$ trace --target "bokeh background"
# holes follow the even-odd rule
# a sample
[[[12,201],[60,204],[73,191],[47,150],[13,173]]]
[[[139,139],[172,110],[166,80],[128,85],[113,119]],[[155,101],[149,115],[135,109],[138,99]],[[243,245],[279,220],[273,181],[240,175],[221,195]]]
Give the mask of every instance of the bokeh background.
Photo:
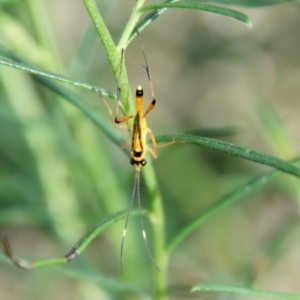
[[[250,17],[254,28],[249,28],[242,23],[230,18],[205,12],[173,9],[166,12],[141,33],[153,80],[157,105],[148,118],[148,125],[155,134],[200,132],[204,129],[214,129],[217,138],[276,156],[286,160],[296,156],[300,146],[299,116],[300,102],[300,6],[294,2],[282,5],[254,8],[236,8]],[[106,217],[128,207],[133,185],[134,171],[125,154],[116,146],[84,115],[56,95],[40,85],[28,73],[1,66],[0,105],[0,228],[7,233],[17,253],[30,260],[52,258],[64,255],[89,228]],[[300,293],[299,269],[300,265],[299,180],[282,174],[279,178],[210,219],[173,252],[169,259],[168,280],[172,297],[185,299],[191,286],[201,283],[208,283],[237,286],[250,286],[271,291]],[[31,65],[82,80],[116,92],[116,83],[101,44],[89,21],[85,7],[81,1],[68,0],[16,1],[0,5],[0,46],[11,51]],[[143,244],[139,219],[131,218],[125,250],[125,275],[120,275],[119,249],[124,222],[119,222],[99,236],[79,258],[67,265],[26,272],[13,266],[1,255],[0,294],[3,299],[133,299],[133,295],[123,292],[130,287],[151,291],[151,274],[153,269]],[[158,150],[158,158],[153,162],[164,201],[168,239],[225,195],[272,169],[234,157],[189,145],[175,145]],[[131,1],[99,1],[99,7],[114,40],[118,41],[132,9]],[[140,45],[135,39],[126,50],[126,64],[133,92],[140,83],[146,88],[147,101],[151,101]],[[101,98],[93,92],[64,85],[81,97],[109,122],[109,115]],[[141,182],[143,208],[147,208],[147,191]],[[215,295],[211,299],[233,299],[233,296]]]

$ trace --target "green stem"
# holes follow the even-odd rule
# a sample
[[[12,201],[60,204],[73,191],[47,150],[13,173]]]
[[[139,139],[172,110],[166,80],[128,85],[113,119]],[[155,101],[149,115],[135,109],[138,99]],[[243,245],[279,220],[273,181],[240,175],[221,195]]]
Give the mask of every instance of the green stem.
[[[108,58],[113,68],[115,75],[119,72],[119,65],[115,62],[120,61],[120,51],[117,51],[117,50],[110,34],[107,28],[101,15],[98,10],[97,6],[94,0],[83,0],[84,3],[93,23],[100,37]]]
[[[118,46],[119,49],[126,48],[129,42],[130,37],[141,15],[141,14],[139,11],[142,7],[145,1],[146,0],[137,0],[136,3],[136,4],[133,9],[126,26],[124,30],[120,40]]]
[[[164,234],[165,226],[162,202],[154,172],[151,164],[149,163],[146,168],[143,168],[144,179],[150,195],[152,208],[150,214],[150,218],[153,228],[153,237],[155,247],[154,254],[154,259],[162,271],[162,274],[155,271],[154,274],[155,289],[156,299],[164,299],[166,292],[166,268],[167,262],[165,248],[165,238]],[[137,0],[119,43],[118,48],[116,48],[102,18],[98,10],[94,0],[83,0],[100,37],[114,72],[115,79],[118,80],[120,69],[120,64],[121,56],[120,49],[125,49],[127,45],[130,35],[139,19],[141,14],[139,10],[143,5],[145,0]],[[124,63],[124,70],[122,70],[122,76],[120,84],[121,89],[121,100],[124,107],[123,111],[125,115],[134,115],[134,110],[126,71]]]
[[[83,0],[84,3],[94,25],[98,33],[103,45],[110,63],[111,64],[116,82],[118,82],[120,71],[121,54],[121,50],[117,49],[107,28],[94,0]],[[126,68],[122,69],[122,76],[119,84],[122,88],[121,93],[121,101],[123,105],[123,113],[126,115],[130,115],[134,114],[134,108],[132,99],[133,99],[130,91]]]

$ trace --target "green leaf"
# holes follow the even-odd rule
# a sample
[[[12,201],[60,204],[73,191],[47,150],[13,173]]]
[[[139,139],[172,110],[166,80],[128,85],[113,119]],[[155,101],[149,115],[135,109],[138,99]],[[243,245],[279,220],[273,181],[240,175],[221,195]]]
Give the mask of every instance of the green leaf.
[[[114,293],[119,292],[125,292],[128,294],[138,295],[142,298],[149,298],[149,294],[141,289],[132,286],[127,283],[110,278],[106,275],[102,275],[99,270],[95,271],[89,269],[79,268],[78,267],[70,269],[71,268],[61,267],[56,265],[55,268],[47,268],[47,273],[58,275],[62,277],[70,278],[78,280],[83,280],[88,282],[92,282],[105,289],[113,291]],[[7,258],[4,254],[0,252],[0,263],[7,263]]]
[[[214,285],[200,285],[193,287],[192,292],[212,292],[225,293],[241,295],[246,296],[251,296],[263,298],[280,299],[298,300],[300,299],[300,295],[298,294],[292,294],[275,292],[260,290],[248,288],[233,287]]]
[[[253,27],[252,26],[250,19],[244,14],[235,10],[207,4],[200,4],[193,2],[189,2],[185,1],[187,2],[181,2],[169,3],[159,4],[147,6],[141,9],[140,11],[143,12],[151,10],[157,10],[165,8],[175,8],[190,9],[201,10],[219,14],[231,17],[243,22],[249,27]]]
[[[58,85],[54,82],[37,74],[36,80],[44,85],[61,96],[67,101],[76,107],[97,125],[113,142],[119,146],[123,144],[123,139],[117,132],[113,127],[111,123],[101,118],[97,111],[91,107],[83,101],[78,96],[67,89],[62,87]],[[129,150],[124,151],[129,153]]]
[[[255,162],[273,167],[284,172],[295,176],[300,178],[300,169],[294,166],[289,163],[277,158],[270,155],[266,154],[246,148],[233,144],[209,138],[190,135],[182,134],[174,134],[170,135],[165,135],[156,137],[156,141],[159,143],[172,143],[170,142],[179,143],[189,143],[194,144],[208,148],[217,150],[231,155],[236,156]]]
[[[203,137],[207,137],[212,138],[221,137],[232,136],[239,133],[243,131],[243,129],[242,127],[234,126],[226,126],[228,127],[212,128],[202,128],[198,129],[190,130],[186,133],[190,134],[195,135]]]
[[[16,256],[14,252],[6,235],[2,232],[1,238],[4,251],[7,257],[17,266],[24,269],[32,269],[64,264],[72,260],[82,253],[87,246],[102,232],[109,227],[127,216],[127,211],[123,212],[123,211],[115,214],[105,219],[101,222],[97,224],[86,234],[82,237],[68,253],[68,254],[63,257],[57,258],[52,259],[40,260],[34,262],[30,262]],[[131,216],[138,215],[140,211],[135,210],[131,212]]]
[[[98,93],[102,96],[107,97],[114,99],[116,99],[116,97],[113,93],[109,92],[106,90],[79,80],[73,79],[66,76],[60,75],[52,72],[46,71],[27,65],[27,64],[6,58],[0,57],[0,64],[18,69],[29,72],[33,74],[49,78],[49,79],[53,79],[58,81],[70,84],[94,91]]]
[[[226,5],[247,6],[248,7],[258,7],[274,5],[283,4],[291,2],[297,2],[294,0],[207,0],[203,1],[199,1],[199,2],[212,3],[214,3]]]
[[[84,235],[75,245],[69,253],[71,253],[75,251],[77,252],[77,255],[81,254],[88,245],[102,232],[109,227],[122,219],[126,219],[125,218],[128,212],[126,211],[122,211],[110,216],[94,226],[91,230]],[[135,210],[131,212],[131,216],[134,216],[139,214],[138,210]],[[68,259],[68,254],[66,256]]]
[[[189,235],[198,228],[204,223],[218,213],[229,207],[239,200],[240,200],[247,195],[252,193],[262,187],[263,187],[272,180],[276,178],[281,173],[278,171],[272,171],[272,172],[256,178],[252,180],[244,185],[237,188],[233,191],[226,195],[219,201],[210,207],[193,220],[173,237],[169,243],[167,248],[171,252],[179,244]],[[295,163],[300,160],[300,156],[288,162]]]
[[[7,50],[0,46],[0,55],[4,54],[8,56],[13,57],[13,60],[11,59],[0,57],[0,64],[8,66],[29,72],[33,74],[36,80],[48,88],[61,96],[66,100],[76,107],[96,124],[113,142],[119,146],[123,144],[123,140],[110,123],[105,120],[101,118],[97,111],[91,107],[82,100],[75,94],[69,90],[63,87],[56,84],[52,79],[78,86],[94,91],[100,94],[100,95],[109,97],[115,100],[116,95],[111,93],[106,90],[90,84],[64,76],[54,73],[41,70],[28,65],[22,62],[19,62],[20,59]],[[128,153],[130,151],[124,151]]]
[[[132,41],[136,34],[136,32],[140,32],[147,26],[164,12],[167,8],[163,8],[156,10],[146,15],[136,26],[132,32],[129,39],[128,44]],[[167,0],[164,3],[166,4],[176,2],[179,0]]]

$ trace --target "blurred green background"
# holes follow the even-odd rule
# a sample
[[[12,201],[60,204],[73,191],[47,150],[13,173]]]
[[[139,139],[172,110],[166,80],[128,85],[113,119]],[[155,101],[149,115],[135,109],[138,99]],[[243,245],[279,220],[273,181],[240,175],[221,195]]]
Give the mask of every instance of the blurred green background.
[[[300,5],[292,4],[254,8],[237,8],[250,17],[254,27],[249,29],[242,23],[230,18],[205,12],[175,9],[166,12],[141,33],[153,80],[157,105],[147,119],[153,134],[201,132],[206,129],[232,128],[229,133],[215,137],[249,148],[264,152],[285,160],[295,157],[300,145],[299,117],[300,101]],[[30,260],[59,257],[67,253],[79,238],[96,223],[116,212],[127,209],[132,192],[134,171],[123,151],[116,146],[83,114],[24,72],[1,66],[0,105],[0,229],[6,231],[17,254]],[[281,175],[278,179],[210,219],[173,252],[169,259],[168,282],[172,296],[185,298],[190,287],[200,282],[238,286],[252,286],[271,291],[300,293],[299,267],[300,231],[298,212],[300,200],[299,181],[287,175]],[[71,0],[10,1],[0,6],[0,38],[1,54],[7,49],[33,66],[79,79],[115,92],[116,86],[110,66],[82,2]],[[139,218],[131,218],[125,248],[125,274],[121,277],[119,251],[124,221],[119,222],[99,236],[81,256],[67,265],[30,271],[24,271],[13,266],[1,255],[0,294],[3,299],[123,299],[130,287],[151,290],[151,275],[153,268],[143,243]],[[159,150],[154,166],[164,201],[168,239],[226,194],[271,169],[211,150],[206,150],[190,145],[173,145]],[[99,7],[114,40],[118,42],[132,8],[132,1],[99,1]],[[147,103],[151,101],[140,45],[136,38],[126,50],[126,64],[133,92],[139,83],[145,87]],[[108,112],[100,97],[95,93],[64,85],[80,96],[110,123]],[[147,192],[141,179],[142,206],[147,209]],[[230,297],[217,297],[213,299],[234,299]]]

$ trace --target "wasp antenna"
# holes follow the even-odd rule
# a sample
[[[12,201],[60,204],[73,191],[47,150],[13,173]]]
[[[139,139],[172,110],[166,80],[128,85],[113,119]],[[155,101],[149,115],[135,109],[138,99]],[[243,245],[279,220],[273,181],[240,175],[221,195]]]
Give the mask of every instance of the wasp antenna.
[[[121,244],[121,254],[120,252],[121,260],[121,272],[123,275],[124,267],[124,262],[123,258],[124,248],[124,244],[127,231],[127,228],[129,220],[130,213],[132,209],[133,204],[136,190],[137,184],[137,177],[138,172],[136,170],[136,174],[135,177],[133,190],[131,199],[129,207],[127,212],[126,219],[124,227],[122,239]]]
[[[142,214],[141,203],[139,185],[140,187],[140,169],[136,169],[136,175],[135,182],[136,180],[135,186],[136,186],[138,202],[138,206],[140,218],[140,220],[142,228],[142,232],[145,245],[149,256],[153,264],[159,272],[161,272],[160,268],[157,265],[153,257],[149,247],[146,233],[145,229],[144,222]]]
[[[121,98],[121,89],[122,70],[124,62],[124,49],[121,49],[121,55],[119,75],[117,85],[117,97],[115,114],[113,122],[119,124],[118,128],[125,127],[122,123],[129,121],[130,119],[134,119],[132,132],[131,153],[131,157],[130,161],[132,165],[134,165],[136,170],[132,195],[126,217],[121,244],[121,251],[120,255],[121,265],[121,274],[124,270],[124,247],[130,213],[131,212],[136,193],[137,193],[139,214],[141,223],[144,242],[153,265],[160,271],[152,255],[148,244],[142,213],[139,185],[140,185],[140,171],[141,167],[146,165],[145,155],[147,148],[154,157],[157,157],[155,150],[147,147],[147,134],[151,135],[153,146],[156,147],[156,142],[151,130],[147,127],[146,117],[154,108],[156,103],[150,71],[147,60],[145,50],[138,32],[137,32],[144,58],[145,64],[145,68],[147,73],[152,99],[152,101],[144,113],[143,105],[144,101],[142,86],[138,85],[136,92],[136,114],[124,116],[119,118],[118,114]],[[68,254],[66,259],[73,258],[73,252],[69,255]],[[126,142],[121,148],[128,146]],[[112,110],[108,107],[110,115]]]
[[[149,82],[151,94],[153,101],[155,101],[155,98],[153,84],[152,80],[149,66],[148,61],[146,56],[146,52],[140,36],[138,31],[136,31],[138,37],[142,50],[144,58],[145,64],[144,68],[145,67]]]

